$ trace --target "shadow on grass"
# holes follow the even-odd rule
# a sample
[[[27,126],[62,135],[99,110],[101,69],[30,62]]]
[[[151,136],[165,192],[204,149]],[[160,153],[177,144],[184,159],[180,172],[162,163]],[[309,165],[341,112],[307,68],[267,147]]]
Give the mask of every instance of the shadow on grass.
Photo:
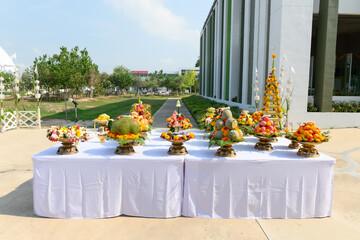
[[[126,115],[130,113],[131,105],[138,102],[138,99],[128,99],[128,100],[105,104],[97,107],[88,108],[80,103],[77,111],[79,120],[92,120],[96,118],[101,114],[104,113],[108,114],[111,118],[115,118],[121,115]],[[151,105],[152,111],[152,115],[154,115],[158,109],[162,106],[166,99],[144,99],[143,102]],[[65,113],[64,111],[52,115],[48,115],[43,118],[61,119],[65,119]],[[68,111],[68,119],[75,119],[75,112],[73,108],[71,111]]]
[[[38,217],[34,214],[33,203],[33,191],[32,187],[33,179],[30,179],[17,187],[16,189],[4,196],[0,197],[0,215],[22,216],[23,217],[33,217],[31,218]]]

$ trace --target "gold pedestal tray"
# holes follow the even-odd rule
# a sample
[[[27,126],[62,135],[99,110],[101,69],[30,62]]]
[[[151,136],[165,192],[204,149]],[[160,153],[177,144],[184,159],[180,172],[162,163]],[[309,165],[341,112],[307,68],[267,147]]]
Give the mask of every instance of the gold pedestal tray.
[[[220,157],[234,157],[236,156],[236,152],[235,151],[232,147],[232,144],[227,144],[217,150],[216,155]]]
[[[125,144],[123,144],[118,146],[115,151],[115,154],[122,155],[130,155],[135,153],[135,151],[132,145],[133,143],[133,141],[130,142]]]
[[[271,138],[261,137],[259,136],[255,136],[259,138],[259,142],[256,143],[254,147],[255,149],[263,151],[270,151],[274,150],[271,144]]]
[[[74,142],[70,142],[66,139],[59,139],[59,140],[62,144],[62,146],[58,148],[57,153],[57,154],[62,155],[70,155],[75,154],[79,152],[77,148],[74,144]]]
[[[183,142],[187,141],[189,140],[171,140],[169,139],[168,141],[172,142],[172,146],[169,148],[168,153],[168,154],[173,155],[184,155],[188,154],[188,152],[185,146],[183,146]]]
[[[291,140],[291,142],[288,146],[288,148],[295,149],[299,149],[300,147],[299,143],[293,140]]]
[[[99,134],[99,136],[98,136],[100,140],[100,143],[105,143],[105,138],[106,140],[107,133],[103,133],[105,134]]]
[[[301,143],[302,146],[300,148],[297,153],[298,156],[310,158],[315,158],[320,156],[319,152],[315,149],[315,145],[321,144],[321,141],[320,143],[308,142],[299,142],[297,143]]]
[[[278,138],[276,137],[270,137],[270,142],[273,143],[277,143],[278,142]]]

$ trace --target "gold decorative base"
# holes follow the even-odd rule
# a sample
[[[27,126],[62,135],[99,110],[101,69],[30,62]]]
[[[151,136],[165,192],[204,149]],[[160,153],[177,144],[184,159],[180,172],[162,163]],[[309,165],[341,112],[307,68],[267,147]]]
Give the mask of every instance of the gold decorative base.
[[[270,151],[274,150],[271,144],[271,138],[261,137],[259,137],[259,142],[256,143],[254,147],[256,149],[262,151]]]
[[[101,135],[99,135],[100,143],[105,143],[105,140],[107,135],[106,134],[104,135],[99,134]]]
[[[289,143],[288,148],[295,149],[299,149],[300,147],[299,143],[296,142],[292,140],[290,144]]]
[[[115,154],[122,155],[130,155],[135,153],[133,146],[129,143],[125,144],[124,144],[117,147],[115,151]]]
[[[313,144],[303,143],[300,149],[298,150],[297,155],[303,157],[311,158],[315,158],[320,156],[319,152],[316,150],[314,145]]]
[[[277,143],[278,142],[278,138],[276,137],[271,137],[269,138],[271,143]]]
[[[72,142],[63,141],[62,144],[64,146],[59,147],[57,151],[57,154],[62,155],[70,155],[75,154],[79,152],[76,146],[72,144],[74,143]]]
[[[234,149],[233,149],[231,144],[226,144],[228,145],[225,145],[217,150],[216,155],[220,157],[235,157],[236,155],[236,153]]]
[[[172,140],[172,146],[169,148],[168,153],[168,154],[173,155],[184,155],[188,154],[188,152],[185,146],[183,146],[183,142],[182,141],[178,141],[174,140],[173,142]]]
[[[142,144],[138,142],[133,142],[129,144],[134,147],[137,146],[141,146]]]

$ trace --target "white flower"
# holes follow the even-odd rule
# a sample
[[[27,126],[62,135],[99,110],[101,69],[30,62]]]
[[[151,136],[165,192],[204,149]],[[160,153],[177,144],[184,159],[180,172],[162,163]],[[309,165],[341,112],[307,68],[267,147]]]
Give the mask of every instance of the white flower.
[[[259,88],[257,87],[255,87],[254,92],[259,92]]]
[[[57,140],[55,139],[59,139],[59,136],[55,134],[53,134],[52,133],[51,138]]]
[[[281,92],[284,90],[282,89],[284,88],[280,87],[277,89]]]
[[[285,71],[285,68],[283,67],[281,67],[281,71]]]
[[[257,94],[254,98],[255,101],[260,101],[260,98]]]
[[[205,123],[207,124],[210,124],[212,120],[212,119],[213,118],[209,117],[205,119]]]
[[[288,85],[289,84],[292,84],[292,82],[290,78],[287,80]]]
[[[280,74],[280,77],[284,77],[284,75],[282,71]]]
[[[257,85],[259,83],[258,79],[257,81],[256,79],[254,83]]]
[[[289,93],[291,93],[292,92],[292,88],[288,88],[285,90]]]

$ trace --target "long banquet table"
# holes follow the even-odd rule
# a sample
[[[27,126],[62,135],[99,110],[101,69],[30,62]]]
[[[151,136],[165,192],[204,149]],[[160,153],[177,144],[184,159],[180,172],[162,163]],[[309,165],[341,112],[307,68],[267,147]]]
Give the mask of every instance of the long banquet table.
[[[295,150],[287,148],[288,140],[279,137],[279,142],[273,144],[275,151],[269,152],[257,151],[253,147],[257,139],[246,136],[247,141],[233,146],[238,155],[233,158],[220,158],[215,155],[217,147],[208,148],[208,141],[203,139],[203,131],[193,130],[197,138],[185,143],[189,154],[184,156],[173,156],[166,154],[171,143],[159,138],[163,129],[156,129],[150,136],[145,146],[135,147],[136,154],[125,156],[115,155],[114,151],[118,144],[111,140],[101,145],[96,138],[78,145],[79,153],[74,155],[56,155],[57,145],[33,156],[34,174],[33,190],[34,194],[34,212],[40,216],[59,218],[95,218],[112,217],[122,215],[165,218],[180,216],[216,218],[302,218],[331,216],[333,183],[333,167],[336,160],[323,154],[318,158],[306,158],[298,157]]]

